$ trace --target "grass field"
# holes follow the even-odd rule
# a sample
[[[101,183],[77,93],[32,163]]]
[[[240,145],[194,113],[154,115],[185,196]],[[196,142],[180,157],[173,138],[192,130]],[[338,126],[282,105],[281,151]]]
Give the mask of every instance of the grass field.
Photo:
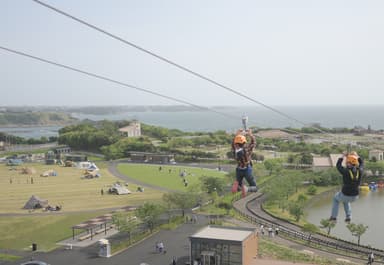
[[[201,176],[223,177],[225,176],[225,172],[215,170],[205,169],[197,167],[193,167],[171,166],[169,165],[165,166],[161,166],[161,170],[159,170],[159,165],[127,164],[119,164],[118,167],[119,172],[134,179],[138,180],[144,183],[150,184],[175,190],[185,191],[186,189],[182,178],[186,178],[188,185],[198,184]],[[186,176],[181,178],[180,173],[185,172]]]
[[[22,208],[31,196],[35,195],[43,199],[48,199],[50,206],[62,205],[64,212],[68,212],[111,208],[130,205],[136,205],[141,204],[143,200],[156,200],[162,197],[162,192],[147,188],[144,193],[136,192],[137,186],[133,184],[129,184],[128,188],[134,193],[120,196],[114,195],[110,195],[105,192],[103,196],[101,194],[101,189],[107,190],[114,182],[121,180],[110,174],[103,163],[97,163],[100,169],[101,177],[92,179],[83,179],[83,170],[73,167],[64,167],[56,165],[28,164],[22,165],[36,170],[36,174],[21,174],[21,166],[13,167],[17,170],[10,170],[6,165],[0,165],[0,199],[2,203],[0,209],[0,213],[28,213],[28,211]],[[41,173],[50,169],[57,171],[57,176],[45,177],[40,177]],[[31,184],[31,178],[33,178],[33,184]],[[12,178],[12,183],[9,182]]]
[[[121,180],[112,175],[107,169],[106,164],[102,162],[95,162],[100,169],[101,177],[93,179],[83,179],[83,170],[73,167],[64,167],[56,165],[28,164],[11,168],[0,163],[0,199],[2,203],[0,209],[0,249],[7,249],[28,250],[32,243],[37,243],[40,250],[47,251],[55,248],[57,242],[72,236],[72,226],[110,211],[110,208],[117,208],[129,205],[140,205],[146,201],[152,201],[161,202],[163,193],[155,189],[145,188],[145,192],[136,192],[137,185],[128,182],[128,187],[133,193],[128,195],[109,195],[106,191],[114,183]],[[170,166],[163,166],[160,172],[158,166],[143,164],[120,164],[118,167],[120,172],[130,177],[152,185],[178,190],[187,190],[178,172],[186,170],[189,185],[198,183],[200,176],[226,176],[223,172],[198,168]],[[22,208],[32,195],[48,200],[51,206],[62,205],[62,210],[59,214],[46,212],[40,209],[35,210],[31,212]],[[51,169],[57,172],[57,176],[45,177],[40,177],[41,173]],[[22,167],[32,168],[37,172],[32,174],[22,174]],[[104,195],[101,195],[101,189],[105,189]]]
[[[23,216],[1,217],[0,220],[0,249],[31,250],[31,243],[37,243],[39,251],[48,251],[57,247],[56,242],[66,239],[72,236],[72,226],[94,217],[107,213],[104,211],[99,211],[95,212],[75,213],[59,215],[43,215]]]

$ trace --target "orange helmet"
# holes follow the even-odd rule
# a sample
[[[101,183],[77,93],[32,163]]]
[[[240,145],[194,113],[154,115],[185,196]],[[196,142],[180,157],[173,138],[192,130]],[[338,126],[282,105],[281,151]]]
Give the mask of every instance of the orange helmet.
[[[236,135],[234,139],[234,143],[237,144],[243,144],[247,142],[246,137],[244,135],[238,134],[240,135]]]
[[[355,153],[348,154],[346,162],[353,165],[353,166],[357,166],[359,165],[358,158],[357,154],[354,152]]]

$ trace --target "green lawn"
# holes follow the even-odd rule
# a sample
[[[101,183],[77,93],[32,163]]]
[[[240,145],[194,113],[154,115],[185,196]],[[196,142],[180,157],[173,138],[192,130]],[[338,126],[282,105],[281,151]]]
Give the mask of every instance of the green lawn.
[[[130,184],[128,188],[132,190],[132,194],[119,196],[107,194],[107,190],[114,182],[122,180],[109,173],[105,163],[95,162],[100,169],[101,177],[94,179],[86,179],[82,178],[84,170],[72,167],[64,167],[56,165],[46,165],[39,163],[27,164],[16,167],[12,170],[4,164],[0,164],[0,199],[2,203],[0,209],[0,233],[0,249],[28,249],[32,243],[37,243],[40,250],[49,250],[55,247],[56,242],[72,236],[72,226],[105,213],[107,208],[118,208],[130,205],[140,205],[146,201],[156,201],[161,200],[163,193],[154,189],[147,188],[144,192],[135,192],[138,185]],[[51,206],[62,205],[60,215],[45,212],[40,209],[30,212],[22,207],[33,194],[47,200]],[[57,171],[57,176],[47,177],[40,177],[40,174],[49,169]],[[28,174],[22,174],[22,167],[32,168],[37,172]],[[104,195],[101,195],[101,189],[105,189]]]
[[[6,165],[0,165],[0,200],[2,204],[0,208],[0,213],[28,213],[28,211],[22,208],[32,195],[48,200],[51,206],[62,205],[62,212],[70,212],[88,210],[93,210],[141,204],[144,200],[157,200],[162,197],[162,193],[156,190],[148,188],[145,193],[135,192],[138,186],[130,183],[129,188],[133,194],[119,196],[106,194],[108,189],[113,183],[122,180],[112,175],[107,169],[106,165],[100,162],[95,162],[100,169],[101,178],[87,179],[82,178],[84,170],[73,167],[66,167],[55,165],[45,165],[36,163],[23,165],[26,167],[35,169],[36,173],[30,174],[22,174],[22,166],[16,167],[16,170],[10,170]],[[40,177],[40,174],[49,169],[53,169],[57,172],[57,176],[47,177]],[[101,196],[101,188],[105,191],[103,196]],[[31,185],[31,177],[34,181]],[[34,212],[41,212],[41,210],[37,210]]]
[[[39,251],[48,251],[57,247],[56,242],[66,239],[72,236],[72,226],[105,213],[105,211],[101,211],[99,212],[77,213],[62,215],[49,215],[2,217],[0,219],[0,249],[30,250],[32,243],[37,243]]]
[[[0,165],[0,199],[2,203],[0,213],[5,215],[0,217],[0,248],[24,250],[29,249],[32,243],[37,243],[39,250],[46,251],[55,248],[57,242],[72,236],[72,226],[105,213],[107,208],[117,208],[129,205],[139,205],[146,201],[160,201],[164,193],[147,187],[144,192],[136,192],[137,185],[129,183],[128,187],[133,194],[119,196],[107,194],[101,195],[101,189],[107,190],[111,184],[121,180],[110,174],[105,163],[95,162],[101,171],[101,177],[96,179],[86,179],[82,178],[84,171],[73,167],[64,167],[56,165],[45,165],[37,163],[20,166],[12,170],[4,165]],[[201,176],[213,176],[224,177],[226,173],[212,170],[191,167],[163,166],[160,172],[158,166],[143,164],[119,164],[118,168],[122,173],[146,183],[177,190],[187,190],[178,172],[185,170],[187,174],[185,178],[190,185],[198,183]],[[22,208],[32,194],[48,200],[52,206],[59,205],[63,207],[60,215],[47,213],[36,209],[32,213]],[[52,168],[57,172],[57,176],[47,177],[40,177],[40,173]],[[22,167],[32,168],[37,172],[29,174],[22,174]],[[14,215],[22,213],[26,215]],[[30,182],[33,177],[33,184]]]
[[[121,173],[132,178],[140,181],[144,183],[152,184],[160,187],[164,187],[175,190],[185,191],[186,187],[184,185],[183,178],[179,175],[184,171],[186,172],[186,176],[184,177],[187,181],[189,186],[191,185],[199,183],[199,178],[204,176],[221,177],[225,177],[225,172],[215,170],[205,169],[197,167],[188,167],[178,166],[162,165],[159,171],[159,165],[140,164],[119,164],[118,169]]]

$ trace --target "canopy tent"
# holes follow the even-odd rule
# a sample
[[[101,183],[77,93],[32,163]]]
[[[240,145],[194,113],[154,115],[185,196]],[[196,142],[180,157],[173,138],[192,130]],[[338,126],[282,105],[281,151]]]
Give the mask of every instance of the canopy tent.
[[[110,188],[109,189],[109,193],[111,193],[119,195],[129,194],[131,193],[126,187],[119,185],[121,184],[114,183],[112,187]]]
[[[48,206],[48,200],[44,200],[39,198],[38,196],[32,195],[28,201],[26,203],[23,208],[24,209],[34,209],[43,208],[47,206]]]

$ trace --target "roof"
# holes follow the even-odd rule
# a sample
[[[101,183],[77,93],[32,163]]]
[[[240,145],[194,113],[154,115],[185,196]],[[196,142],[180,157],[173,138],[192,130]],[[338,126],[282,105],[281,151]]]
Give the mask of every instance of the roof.
[[[90,229],[103,224],[110,222],[112,222],[112,214],[107,214],[94,218],[91,219],[82,223],[72,226],[73,229]]]
[[[252,228],[238,228],[234,227],[214,226],[208,226],[199,231],[190,237],[190,239],[195,238],[216,239],[219,240],[238,241],[241,242],[254,233],[256,231]]]
[[[256,133],[257,136],[264,138],[287,138],[291,137],[291,134],[288,133],[281,130],[275,129],[271,129],[273,130],[263,130]]]
[[[118,131],[123,132],[130,132],[130,131],[138,129],[140,127],[140,123],[136,122],[134,122],[130,124],[129,125],[118,129]]]
[[[331,160],[332,166],[336,166],[337,160],[343,155],[341,154],[330,154],[330,158]]]
[[[382,150],[374,149],[375,150],[371,150],[370,149],[369,154],[374,153],[383,153],[383,151]]]
[[[313,157],[313,166],[318,167],[330,167],[332,166],[331,161],[332,160],[328,157]]]
[[[316,167],[335,167],[337,162],[337,160],[342,156],[339,154],[330,154],[329,157],[318,157],[314,156],[313,159],[313,166]]]

